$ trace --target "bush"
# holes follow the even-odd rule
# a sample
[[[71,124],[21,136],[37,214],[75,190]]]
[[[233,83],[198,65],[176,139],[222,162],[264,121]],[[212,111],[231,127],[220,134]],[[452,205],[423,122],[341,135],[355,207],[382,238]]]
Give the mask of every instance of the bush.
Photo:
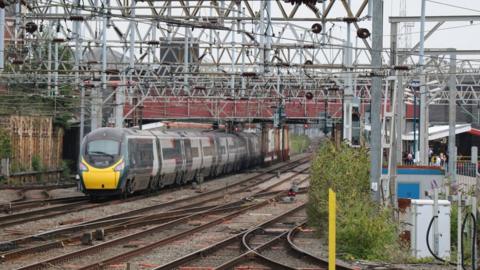
[[[0,129],[0,159],[9,158],[11,157],[12,151],[10,136],[6,130],[2,129]]]
[[[71,160],[62,160],[61,166],[62,172],[62,180],[65,181],[69,181],[70,179],[71,174],[71,170],[70,168],[73,163],[73,161]]]
[[[337,148],[332,142],[328,141],[321,146],[317,155],[313,162],[310,183],[308,214],[311,224],[317,227],[319,232],[327,233],[328,223],[328,189],[332,188],[337,194],[337,240],[338,252],[348,258],[375,259],[388,260],[390,254],[398,253],[400,246],[397,235],[396,223],[391,219],[391,210],[382,208],[377,203],[372,201],[370,192],[368,151],[364,148],[352,148],[343,143]]]
[[[308,136],[304,135],[291,135],[290,138],[290,150],[292,154],[297,154],[305,152],[310,144],[310,140]]]

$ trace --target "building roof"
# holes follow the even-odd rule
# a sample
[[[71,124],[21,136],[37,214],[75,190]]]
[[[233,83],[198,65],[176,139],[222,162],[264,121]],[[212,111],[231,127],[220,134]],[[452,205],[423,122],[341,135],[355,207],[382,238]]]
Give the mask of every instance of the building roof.
[[[429,141],[434,140],[440,139],[449,136],[449,126],[447,125],[436,125],[428,128],[429,137]],[[472,131],[471,124],[457,124],[455,128],[455,134],[459,134],[467,132],[468,132]],[[413,131],[410,132],[402,136],[402,139],[408,141],[413,141],[414,135]],[[419,134],[417,130],[417,140]],[[480,130],[479,133],[480,135]]]

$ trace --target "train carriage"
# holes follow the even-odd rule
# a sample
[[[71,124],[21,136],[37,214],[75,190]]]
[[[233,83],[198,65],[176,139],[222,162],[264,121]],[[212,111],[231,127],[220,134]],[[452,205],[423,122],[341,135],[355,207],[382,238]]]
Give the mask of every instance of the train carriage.
[[[194,181],[199,181],[206,177],[214,177],[219,175],[236,171],[259,164],[262,160],[260,145],[260,139],[258,135],[245,133],[233,134],[217,132],[140,130],[120,128],[102,128],[93,131],[86,136],[82,143],[79,168],[82,191],[91,195],[128,194],[143,190],[156,190],[168,185],[177,184],[183,184]]]

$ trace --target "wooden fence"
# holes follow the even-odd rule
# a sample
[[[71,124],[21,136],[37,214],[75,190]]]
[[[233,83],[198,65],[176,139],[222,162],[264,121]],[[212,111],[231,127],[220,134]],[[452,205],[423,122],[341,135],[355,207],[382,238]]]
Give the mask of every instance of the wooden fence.
[[[60,173],[59,171],[62,167],[62,159],[63,137],[64,132],[62,128],[55,128],[53,125],[53,118],[46,116],[23,116],[12,115],[8,116],[0,116],[0,128],[6,130],[10,135],[12,150],[9,172],[9,181],[12,182],[19,180],[23,183],[32,183],[37,181],[41,178],[44,180],[54,180],[51,178],[60,178]],[[35,162],[41,165],[35,167]]]

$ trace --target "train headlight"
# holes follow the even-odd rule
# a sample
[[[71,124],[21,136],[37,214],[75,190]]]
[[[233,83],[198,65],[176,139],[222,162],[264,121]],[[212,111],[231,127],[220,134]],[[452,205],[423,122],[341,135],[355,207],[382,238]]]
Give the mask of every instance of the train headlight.
[[[121,163],[117,165],[114,169],[114,171],[122,171],[124,169],[125,165],[126,164],[122,161]]]
[[[88,167],[82,162],[79,163],[79,168],[80,172],[84,172],[88,171]]]

